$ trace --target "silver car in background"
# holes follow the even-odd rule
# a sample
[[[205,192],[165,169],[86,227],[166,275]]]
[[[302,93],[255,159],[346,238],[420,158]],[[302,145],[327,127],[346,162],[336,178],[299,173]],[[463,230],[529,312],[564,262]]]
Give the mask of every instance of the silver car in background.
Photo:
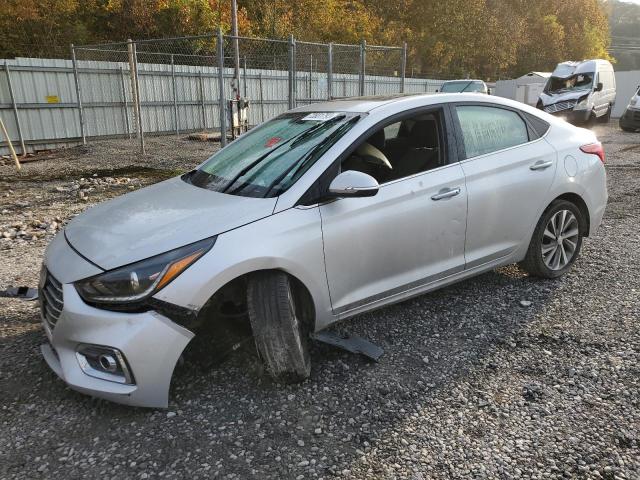
[[[50,244],[45,254],[40,285],[41,311],[48,342],[41,348],[48,365],[73,389],[121,403],[152,407],[166,407],[173,370],[188,343],[210,338],[205,334],[224,324],[224,331],[247,327],[266,370],[278,381],[299,381],[310,376],[309,335],[343,319],[412,297],[516,261],[530,274],[551,279],[567,272],[578,257],[583,239],[594,232],[601,222],[607,199],[603,149],[593,133],[518,102],[473,94],[441,94],[348,99],[300,107],[258,126],[211,157],[194,171],[105,202],[74,218]],[[213,355],[216,347],[205,342],[203,353]]]
[[[443,82],[439,90],[435,92],[448,93],[477,93],[490,94],[489,90],[485,82],[481,80],[467,79],[460,80],[450,80]]]

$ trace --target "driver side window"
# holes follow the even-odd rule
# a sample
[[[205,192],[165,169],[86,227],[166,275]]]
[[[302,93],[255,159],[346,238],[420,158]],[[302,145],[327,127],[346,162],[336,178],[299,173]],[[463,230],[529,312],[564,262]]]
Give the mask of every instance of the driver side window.
[[[341,171],[354,170],[369,174],[381,184],[427,171],[445,165],[445,157],[443,121],[441,110],[411,116],[380,127],[360,142],[352,154],[344,160],[341,167]]]

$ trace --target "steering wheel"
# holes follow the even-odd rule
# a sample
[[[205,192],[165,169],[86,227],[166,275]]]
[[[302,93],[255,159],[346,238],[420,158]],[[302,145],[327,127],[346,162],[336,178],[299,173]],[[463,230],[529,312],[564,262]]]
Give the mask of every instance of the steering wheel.
[[[391,169],[393,168],[390,162],[387,158],[384,153],[374,146],[367,142],[365,142],[357,148],[356,153],[361,158],[365,161],[369,163]]]

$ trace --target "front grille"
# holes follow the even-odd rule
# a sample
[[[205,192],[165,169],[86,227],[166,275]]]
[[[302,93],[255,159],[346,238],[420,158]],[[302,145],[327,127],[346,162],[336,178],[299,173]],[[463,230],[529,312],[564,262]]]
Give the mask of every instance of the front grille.
[[[61,314],[63,307],[63,293],[62,284],[47,271],[44,273],[45,277],[44,281],[41,285],[39,291],[40,306],[42,318],[52,331],[54,328]]]
[[[561,111],[568,110],[566,109],[571,109],[576,105],[577,101],[575,100],[568,100],[549,105],[544,107],[544,111],[548,113],[555,113]]]

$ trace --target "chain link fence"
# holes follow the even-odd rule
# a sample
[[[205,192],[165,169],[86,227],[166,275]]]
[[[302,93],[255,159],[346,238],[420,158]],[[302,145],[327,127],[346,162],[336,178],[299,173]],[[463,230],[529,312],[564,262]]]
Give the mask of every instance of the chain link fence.
[[[82,142],[86,144],[87,139],[117,137],[128,139],[144,153],[144,136],[198,132],[218,136],[225,145],[228,133],[237,123],[240,112],[248,127],[259,124],[293,107],[334,98],[404,92],[406,47],[330,44],[297,41],[292,37],[287,40],[276,40],[228,36],[219,32],[212,35],[126,42],[72,47],[73,69]],[[246,105],[242,113],[238,108]]]

